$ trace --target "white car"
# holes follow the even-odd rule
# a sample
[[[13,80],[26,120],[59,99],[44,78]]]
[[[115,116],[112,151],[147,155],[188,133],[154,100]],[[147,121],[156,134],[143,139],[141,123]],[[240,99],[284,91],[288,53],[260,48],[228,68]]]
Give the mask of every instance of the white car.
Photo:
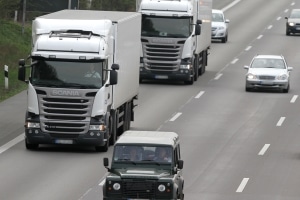
[[[248,71],[246,75],[246,80],[245,91],[249,91],[252,89],[258,89],[262,88],[267,89],[281,89],[284,93],[288,93],[290,86],[290,72],[294,68],[288,66],[285,59],[282,55],[256,55],[252,60],[249,66],[244,66]]]
[[[222,41],[222,43],[226,43],[228,39],[228,25],[230,21],[231,20],[225,19],[225,18],[224,14],[222,10],[218,10],[214,9],[212,11],[212,25],[211,23],[212,29],[211,38],[213,39],[217,39]]]

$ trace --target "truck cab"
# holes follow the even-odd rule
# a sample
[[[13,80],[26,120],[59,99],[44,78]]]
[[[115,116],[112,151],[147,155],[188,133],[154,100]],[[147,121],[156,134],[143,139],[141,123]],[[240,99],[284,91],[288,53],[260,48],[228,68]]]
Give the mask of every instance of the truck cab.
[[[181,161],[179,137],[176,133],[172,132],[146,131],[126,131],[118,140],[115,145],[110,168],[109,167],[109,159],[104,157],[104,166],[109,170],[103,188],[103,200],[113,199],[115,200],[120,199],[183,199],[184,197],[183,191],[184,181],[182,172],[183,166],[183,159]]]

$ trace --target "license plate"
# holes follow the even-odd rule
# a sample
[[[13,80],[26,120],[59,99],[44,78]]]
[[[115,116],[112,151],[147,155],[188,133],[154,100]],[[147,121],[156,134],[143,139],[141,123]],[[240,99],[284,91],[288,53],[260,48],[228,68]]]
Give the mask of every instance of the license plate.
[[[156,74],[155,79],[168,79],[168,76],[162,75],[157,75]]]
[[[273,85],[273,82],[271,81],[261,81],[261,84],[264,85]]]
[[[57,144],[73,144],[73,140],[66,140],[60,139],[56,139],[55,142]]]

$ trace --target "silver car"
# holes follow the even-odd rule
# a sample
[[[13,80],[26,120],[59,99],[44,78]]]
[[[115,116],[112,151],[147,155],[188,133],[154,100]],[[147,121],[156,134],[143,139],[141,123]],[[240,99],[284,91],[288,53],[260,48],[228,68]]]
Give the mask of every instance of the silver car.
[[[300,33],[300,9],[293,9],[291,12],[289,17],[285,17],[286,20],[287,18],[286,25],[286,35],[292,35],[290,34]]]
[[[226,43],[228,39],[228,23],[231,21],[227,19],[225,19],[224,14],[222,10],[218,10],[214,9],[212,11],[212,25],[211,23],[212,29],[211,38],[221,40],[222,43]]]
[[[281,89],[284,93],[288,93],[290,86],[290,72],[294,68],[288,66],[285,59],[282,55],[256,55],[252,60],[250,66],[244,66],[244,68],[248,70],[246,76],[246,80],[245,91],[249,91],[252,89],[261,89],[259,88],[268,89]]]

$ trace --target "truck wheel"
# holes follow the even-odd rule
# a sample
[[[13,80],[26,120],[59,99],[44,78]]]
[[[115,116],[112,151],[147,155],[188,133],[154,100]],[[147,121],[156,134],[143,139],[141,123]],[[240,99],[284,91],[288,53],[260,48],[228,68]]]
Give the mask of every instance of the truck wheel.
[[[194,80],[193,76],[191,79],[193,80],[185,81],[183,82],[188,85],[193,85],[194,81]]]
[[[116,141],[117,137],[117,121],[116,112],[113,111],[111,114],[110,119],[110,128],[109,130],[110,132],[109,145],[114,145]]]
[[[105,145],[103,146],[95,146],[95,150],[98,152],[107,152],[109,147],[109,141],[106,141]]]
[[[25,143],[26,149],[30,150],[34,150],[38,148],[39,144],[36,144],[28,143],[27,139],[25,139]]]
[[[198,80],[199,72],[199,60],[198,56],[196,56],[193,63],[194,73],[194,81],[197,81]]]

